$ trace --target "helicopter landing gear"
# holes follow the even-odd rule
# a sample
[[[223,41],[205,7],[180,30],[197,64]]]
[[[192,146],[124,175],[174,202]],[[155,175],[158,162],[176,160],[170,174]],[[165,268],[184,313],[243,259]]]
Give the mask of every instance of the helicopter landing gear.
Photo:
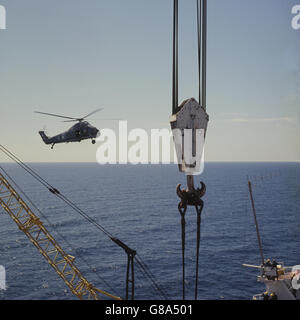
[[[92,140],[92,144],[95,144],[96,142],[93,138]]]
[[[51,148],[52,150],[55,144],[54,143],[51,145]]]

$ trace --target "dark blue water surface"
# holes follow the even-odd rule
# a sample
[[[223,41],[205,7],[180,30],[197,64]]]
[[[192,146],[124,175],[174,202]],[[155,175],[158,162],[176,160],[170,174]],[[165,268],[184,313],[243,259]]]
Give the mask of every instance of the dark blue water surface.
[[[300,264],[300,164],[294,163],[208,163],[201,178],[207,184],[201,231],[199,299],[251,299],[252,295],[264,291],[264,286],[256,281],[257,270],[244,268],[241,263],[260,264],[255,230],[247,188],[247,175],[251,177],[265,257],[281,260],[287,265]],[[177,210],[178,199],[174,189],[179,182],[185,185],[185,176],[178,173],[176,165],[122,165],[66,164],[31,164],[29,165],[111,233],[137,251],[171,299],[181,299],[181,239],[180,216]],[[1,164],[15,179],[54,227],[41,217],[46,226],[65,250],[76,257],[76,263],[87,279],[100,288],[121,296],[125,294],[126,255],[121,249],[59,199],[53,195],[15,164]],[[6,267],[7,291],[0,291],[0,299],[74,299],[68,288],[6,213],[1,208],[0,221],[0,264]],[[187,298],[193,299],[195,267],[196,214],[191,207],[187,212],[186,239],[186,290]],[[160,298],[136,266],[136,299],[151,299]]]

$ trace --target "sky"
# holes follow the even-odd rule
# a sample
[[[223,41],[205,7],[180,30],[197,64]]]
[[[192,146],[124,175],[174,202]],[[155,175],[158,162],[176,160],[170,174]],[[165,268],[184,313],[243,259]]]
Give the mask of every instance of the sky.
[[[66,130],[69,124],[63,123],[58,119],[35,114],[34,110],[61,114],[73,117],[80,117],[100,107],[105,109],[90,122],[98,128],[117,128],[117,121],[100,120],[106,118],[127,119],[129,128],[143,128],[148,131],[152,128],[169,128],[169,117],[171,113],[172,63],[172,0],[86,0],[0,0],[0,5],[5,6],[7,14],[7,29],[0,32],[0,141],[26,162],[95,162],[97,146],[88,142],[56,145],[52,150],[41,141],[38,131],[45,128],[50,136]],[[208,0],[207,111],[210,117],[207,134],[205,154],[206,161],[300,161],[300,60],[300,30],[293,30],[291,26],[292,15],[291,10],[300,0]],[[198,96],[197,67],[196,0],[179,0],[179,100]],[[9,160],[0,154],[0,163]]]

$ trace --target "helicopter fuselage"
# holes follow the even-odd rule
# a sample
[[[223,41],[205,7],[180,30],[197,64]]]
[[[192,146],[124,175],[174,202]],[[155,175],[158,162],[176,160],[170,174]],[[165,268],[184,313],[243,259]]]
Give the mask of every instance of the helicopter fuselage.
[[[47,137],[47,136],[44,131],[40,131],[39,133],[43,139],[44,143],[48,145],[51,144],[53,149],[54,145],[59,143],[78,142],[88,139],[92,139],[92,143],[95,143],[95,138],[99,135],[100,131],[95,127],[90,124],[86,121],[80,121],[71,127],[71,128],[64,132],[59,134],[52,137]]]

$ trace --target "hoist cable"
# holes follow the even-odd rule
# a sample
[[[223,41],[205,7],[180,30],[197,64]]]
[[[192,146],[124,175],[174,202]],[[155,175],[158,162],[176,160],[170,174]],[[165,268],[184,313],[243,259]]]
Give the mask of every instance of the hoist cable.
[[[142,259],[137,253],[137,259],[139,259],[140,264],[144,265],[143,266],[143,269],[145,269],[145,271],[148,275],[148,276],[151,280],[157,289],[161,294],[163,298],[167,300],[168,299],[168,295],[162,287],[158,284],[156,278],[155,280],[155,275],[151,272],[150,268],[144,263]]]
[[[146,277],[146,280],[148,280],[150,285],[154,292],[158,291],[157,290],[150,279],[151,278]],[[136,264],[137,268],[141,273],[145,275],[145,271],[143,269],[139,264],[138,261]],[[161,299],[166,299],[159,293],[157,294],[159,294]]]
[[[0,150],[4,152],[7,156],[18,164],[27,172],[38,181],[54,194],[61,199],[70,206],[77,212],[96,227],[110,238],[112,238],[112,235],[102,226],[84,212],[76,205],[73,203],[50,184],[38,174],[34,171],[11,152],[6,148],[2,145],[0,143]]]
[[[186,226],[185,215],[187,210],[187,206],[192,204],[190,203],[189,202],[187,198],[178,203],[178,209],[181,216],[181,227],[182,249],[182,299],[185,300],[185,243],[186,229],[185,231]],[[199,257],[200,243],[200,239],[201,215],[203,207],[203,200],[199,201],[200,205],[194,204],[197,214],[197,226],[196,249],[196,266],[195,271],[195,300],[197,300],[198,292],[199,265]]]
[[[202,31],[201,24],[202,6],[202,2],[199,1],[201,0],[197,0],[197,26],[198,44],[198,70],[199,88],[199,105],[202,105],[202,100],[201,102],[202,97],[201,90],[201,80],[202,82],[201,75],[201,35]]]
[[[195,299],[197,299],[198,293],[199,263],[200,239],[201,215],[203,207],[203,202],[200,198],[205,194],[198,193],[199,189],[194,189],[194,185],[189,183],[189,178],[188,181],[188,189],[181,192],[177,193],[181,199],[178,208],[181,215],[182,260],[182,293],[183,301],[185,298],[185,231],[186,224],[185,217],[187,206],[194,206],[197,213],[197,228],[196,251],[196,261],[195,284]],[[196,0],[197,14],[197,29],[198,51],[198,70],[199,92],[199,104],[206,112],[206,75],[207,53],[207,0]],[[178,105],[178,0],[174,0],[173,32],[173,92],[172,111],[174,115]]]
[[[83,211],[77,205],[70,201],[67,197],[63,195],[54,187],[21,160],[5,147],[0,143],[0,150],[5,154],[12,160],[15,162],[35,179],[48,189],[52,193],[62,200],[74,210],[98,229],[104,233],[107,237],[115,243],[118,244],[118,241],[115,240],[117,239],[101,225],[89,216]],[[163,292],[159,285],[157,283],[146,264],[140,258],[135,260],[142,265],[142,272],[149,278],[152,283],[155,283],[155,287],[158,292]]]
[[[146,265],[141,259],[138,255],[135,258],[136,261],[138,266],[144,271],[144,273],[148,275],[148,278],[151,282],[153,286],[163,299],[168,300],[168,296],[167,295],[164,291],[158,284],[155,279],[154,276]]]
[[[34,203],[19,185],[8,173],[0,164],[0,168],[5,174],[12,182],[19,191],[24,197],[27,201],[40,215],[48,224],[54,231],[56,234],[60,236],[71,249],[75,252],[76,256],[77,257],[83,261],[90,270],[91,271],[95,274],[102,283],[107,286],[114,295],[117,295],[116,291],[110,286],[111,285],[97,273],[92,269],[94,269],[89,263],[78,251],[57,229],[50,221]]]
[[[196,267],[195,286],[195,300],[197,300],[198,294],[198,287],[199,269],[199,259],[200,241],[200,237],[201,219],[201,214],[203,207],[202,205],[199,209],[198,206],[195,206],[197,213],[197,230],[196,249]]]
[[[202,13],[202,103],[201,105],[204,109],[206,112],[206,78],[207,66],[206,68],[207,62],[207,0],[203,0]]]
[[[173,81],[172,100],[172,114],[175,114],[178,106],[178,0],[174,0],[174,7],[173,28]]]
[[[181,216],[181,231],[182,249],[182,299],[185,300],[185,225],[186,227],[185,215],[187,208],[187,206],[181,206],[181,201],[178,206],[179,211]]]

